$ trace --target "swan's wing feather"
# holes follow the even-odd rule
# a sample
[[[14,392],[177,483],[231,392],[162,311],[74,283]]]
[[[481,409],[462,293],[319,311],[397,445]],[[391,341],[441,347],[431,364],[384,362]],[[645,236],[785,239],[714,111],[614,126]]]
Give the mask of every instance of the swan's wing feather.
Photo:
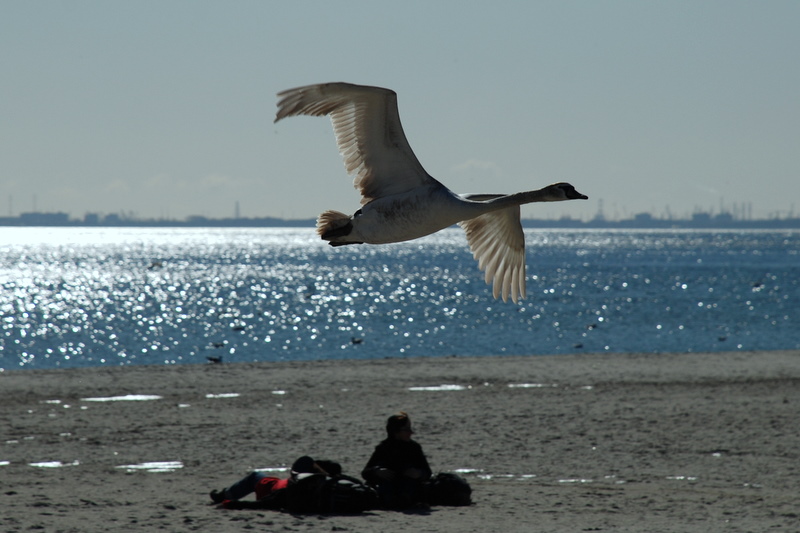
[[[418,161],[404,134],[398,113],[396,93],[389,89],[341,83],[326,83],[295,88],[278,93],[279,101],[275,122],[287,117],[298,115],[322,116],[328,114],[331,118],[337,143],[347,171],[354,176],[354,185],[362,195],[362,204],[381,197],[405,192],[433,181]]]
[[[480,270],[485,270],[485,281],[493,284],[493,294],[495,298],[500,297],[505,301],[510,297],[515,303],[526,295],[525,258],[524,234],[520,222],[520,212],[519,205],[484,214],[475,218],[460,222],[459,225],[465,230],[468,242],[474,258],[478,261]],[[500,195],[472,195],[465,198],[472,200],[484,200],[493,198]]]

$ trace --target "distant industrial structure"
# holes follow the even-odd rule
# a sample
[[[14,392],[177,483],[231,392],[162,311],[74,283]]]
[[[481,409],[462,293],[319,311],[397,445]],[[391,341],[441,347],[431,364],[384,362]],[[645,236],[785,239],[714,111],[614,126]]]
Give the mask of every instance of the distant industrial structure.
[[[249,218],[245,217],[216,218],[194,215],[182,220],[163,218],[139,218],[112,213],[104,215],[93,213],[88,213],[82,218],[71,218],[66,212],[27,212],[15,217],[0,217],[0,226],[76,226],[89,227],[93,226],[106,227],[294,227],[315,226],[315,219],[292,220],[270,217]]]
[[[639,213],[628,219],[609,220],[602,217],[596,217],[589,221],[584,221],[567,217],[556,220],[526,219],[521,220],[523,227],[537,228],[587,228],[630,229],[775,229],[800,229],[800,218],[743,219],[737,218],[726,212],[714,215],[709,213],[700,212],[694,214],[689,218],[658,218],[649,213]]]
[[[91,227],[314,227],[316,223],[315,219],[287,219],[272,217],[241,217],[236,209],[236,216],[228,218],[212,218],[196,215],[181,220],[160,218],[156,219],[145,219],[113,214],[102,215],[88,212],[83,218],[76,219],[63,212],[26,212],[16,216],[0,217],[0,226],[68,226]],[[593,220],[585,221],[566,216],[558,219],[522,219],[522,226],[528,228],[545,228],[670,229],[696,228],[701,229],[800,229],[800,218],[796,217],[761,219],[744,219],[727,212],[715,214],[699,212],[686,219],[656,217],[649,213],[639,213],[628,219],[608,220],[600,212]]]

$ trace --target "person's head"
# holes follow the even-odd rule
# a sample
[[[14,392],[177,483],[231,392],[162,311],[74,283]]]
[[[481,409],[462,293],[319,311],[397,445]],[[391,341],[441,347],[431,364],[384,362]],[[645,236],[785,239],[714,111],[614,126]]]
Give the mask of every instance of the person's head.
[[[394,438],[402,440],[410,440],[413,433],[410,419],[407,413],[401,411],[397,414],[390,416],[387,421],[386,428],[387,434],[389,438]]]
[[[291,473],[293,477],[299,474],[315,474],[320,473],[334,477],[341,475],[342,471],[341,465],[335,461],[325,460],[316,460],[309,456],[302,456],[295,461],[291,467]]]

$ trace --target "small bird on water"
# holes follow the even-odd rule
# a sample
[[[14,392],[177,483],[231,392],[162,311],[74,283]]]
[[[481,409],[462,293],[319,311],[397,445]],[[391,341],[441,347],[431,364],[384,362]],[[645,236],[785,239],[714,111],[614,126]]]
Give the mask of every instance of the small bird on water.
[[[589,198],[567,183],[558,183],[536,190],[510,194],[456,194],[429,175],[420,164],[407,141],[400,122],[396,93],[389,89],[343,83],[325,83],[300,87],[280,92],[275,122],[295,115],[330,116],[339,150],[343,157],[347,172],[354,175],[354,185],[362,195],[361,208],[351,215],[331,210],[323,212],[317,219],[317,233],[332,246],[367,243],[380,244],[407,241],[431,234],[457,223],[465,230],[469,246],[485,275],[485,283],[493,283],[493,296],[516,302],[526,294],[524,235],[520,221],[520,205],[535,202],[547,202]]]

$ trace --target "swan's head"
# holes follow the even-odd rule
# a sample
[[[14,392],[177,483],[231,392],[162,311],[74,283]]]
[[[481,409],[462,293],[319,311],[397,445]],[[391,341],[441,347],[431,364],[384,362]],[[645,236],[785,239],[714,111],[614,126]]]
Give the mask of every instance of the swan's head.
[[[588,199],[588,196],[580,193],[569,183],[561,182],[550,185],[546,188],[547,194],[550,195],[553,201],[569,200],[576,199]]]

